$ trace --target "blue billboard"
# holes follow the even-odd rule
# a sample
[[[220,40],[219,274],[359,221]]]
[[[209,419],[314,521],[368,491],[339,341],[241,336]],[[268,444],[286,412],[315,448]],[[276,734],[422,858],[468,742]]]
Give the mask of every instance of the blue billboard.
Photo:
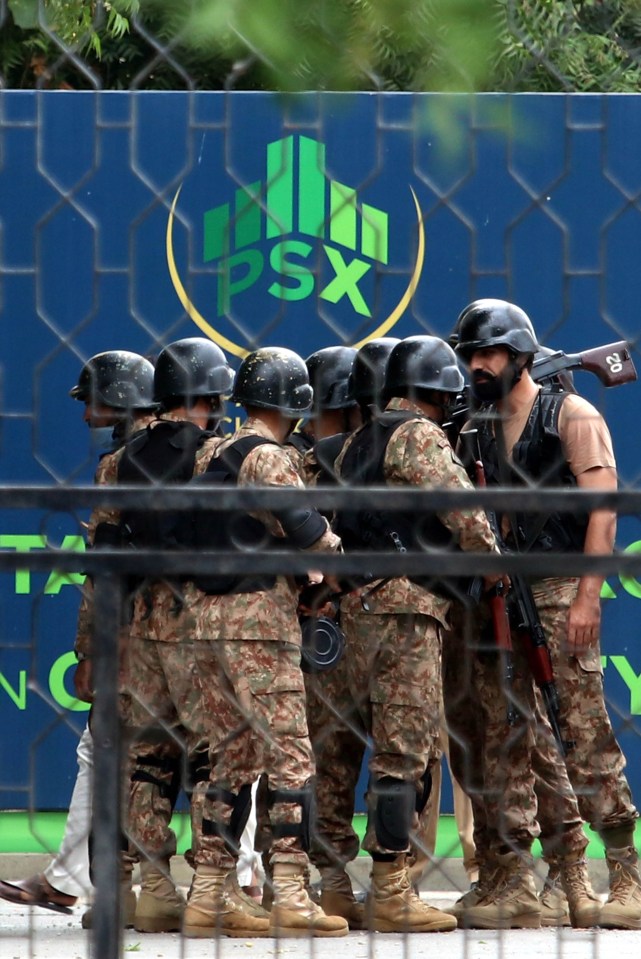
[[[638,96],[518,95],[309,94],[286,98],[264,93],[108,93],[0,91],[0,474],[5,483],[72,485],[91,481],[97,457],[79,405],[67,396],[86,357],[105,349],[127,349],[153,356],[168,342],[189,335],[209,336],[225,350],[233,366],[256,345],[285,345],[304,355],[335,343],[359,344],[376,335],[449,334],[463,305],[479,296],[514,299],[530,313],[543,344],[570,352],[628,338],[635,352],[641,296],[641,100]],[[19,571],[0,579],[0,808],[66,808],[75,774],[75,741],[87,715],[72,695],[73,643],[81,577]],[[637,796],[641,791],[641,656],[634,632],[641,582],[612,578],[604,589],[604,659],[606,688]],[[576,385],[605,414],[611,427],[623,485],[636,486],[641,469],[634,426],[641,396],[636,384],[607,391],[589,374],[577,374]],[[68,515],[7,511],[0,515],[0,549],[83,548],[84,511]],[[636,518],[623,518],[619,524],[618,548],[641,550],[641,529]],[[229,428],[240,413],[229,409]]]

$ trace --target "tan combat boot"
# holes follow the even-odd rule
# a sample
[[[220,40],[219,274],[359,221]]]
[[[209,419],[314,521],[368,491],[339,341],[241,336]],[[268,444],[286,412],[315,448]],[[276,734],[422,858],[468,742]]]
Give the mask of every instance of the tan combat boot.
[[[638,870],[638,854],[633,846],[618,848],[606,848],[606,857],[609,873],[610,894],[606,903],[602,906],[599,924],[604,928],[627,929],[641,929],[641,882]]]
[[[465,923],[469,928],[496,929],[525,928],[539,928],[541,924],[541,909],[533,879],[531,859],[514,852],[496,856],[499,869],[495,876],[493,886],[480,902],[466,910]]]
[[[122,924],[124,928],[133,928],[137,904],[137,898],[133,888],[132,874],[133,872],[133,865],[129,863],[125,863],[121,868],[121,883],[120,887],[121,905],[121,914]],[[81,925],[83,929],[91,929],[93,926],[93,907],[90,906],[83,914],[81,918]]]
[[[601,908],[601,900],[593,891],[589,878],[585,858],[572,861],[560,861],[560,879],[567,898],[570,924],[575,928],[591,928],[600,924]]]
[[[373,931],[406,933],[435,932],[446,932],[456,929],[457,923],[455,917],[440,911],[422,901],[414,890],[410,882],[404,854],[392,861],[382,862],[374,861],[372,865],[371,885],[366,904],[366,914],[369,925]]]
[[[135,912],[134,927],[137,931],[151,933],[180,931],[185,901],[178,892],[170,875],[168,859],[156,862],[143,860],[140,864],[141,878],[141,890]]]
[[[321,879],[321,893],[320,904],[326,915],[339,916],[347,920],[350,930],[362,930],[365,926],[364,904],[356,901],[349,875],[344,869],[328,867],[320,869]]]
[[[274,863],[273,868],[273,893],[274,899],[270,915],[270,934],[276,937],[298,937],[311,935],[317,937],[341,937],[347,935],[349,926],[345,919],[338,916],[326,915],[322,908],[311,899],[306,888],[306,872],[303,866],[286,863]]]
[[[570,927],[570,914],[568,900],[561,883],[560,866],[555,863],[549,865],[549,870],[539,897],[541,912],[541,927]]]
[[[225,884],[225,892],[231,901],[249,915],[254,915],[260,918],[268,918],[270,913],[254,898],[248,894],[240,886],[235,868],[228,874]]]
[[[481,859],[479,863],[479,878],[452,906],[448,906],[445,911],[456,917],[459,926],[466,926],[467,909],[478,904],[492,888],[498,867],[493,857],[489,856],[485,859]]]
[[[269,933],[269,915],[253,902],[251,911],[241,898],[236,896],[230,883],[228,870],[212,866],[199,865],[194,876],[184,912],[182,930],[184,935],[189,938],[213,938],[221,935],[237,938],[265,938]],[[263,915],[256,914],[259,910]]]

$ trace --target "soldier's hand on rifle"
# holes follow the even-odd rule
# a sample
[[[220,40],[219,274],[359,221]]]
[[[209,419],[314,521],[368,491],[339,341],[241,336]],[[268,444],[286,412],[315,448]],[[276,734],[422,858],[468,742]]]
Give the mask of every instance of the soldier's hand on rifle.
[[[502,588],[501,591],[506,594],[512,586],[508,575],[502,574],[492,574],[483,577],[484,588],[484,592],[489,592],[494,589],[500,584]]]

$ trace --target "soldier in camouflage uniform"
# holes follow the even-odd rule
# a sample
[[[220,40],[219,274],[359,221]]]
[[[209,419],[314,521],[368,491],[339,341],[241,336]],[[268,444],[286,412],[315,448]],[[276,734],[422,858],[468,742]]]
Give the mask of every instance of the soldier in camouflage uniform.
[[[538,346],[530,319],[517,306],[500,300],[479,300],[468,306],[460,318],[458,351],[469,365],[474,393],[499,420],[480,419],[479,432],[481,451],[489,483],[572,485],[582,488],[616,489],[616,468],[609,434],[603,419],[593,407],[576,394],[551,392],[540,388],[530,377],[531,360]],[[610,877],[610,897],[601,910],[587,905],[585,891],[581,899],[594,923],[613,928],[641,928],[641,890],[634,839],[636,812],[623,771],[625,760],[615,739],[604,702],[599,645],[601,575],[588,575],[578,578],[540,579],[531,586],[551,653],[561,706],[561,730],[571,746],[566,757],[567,770],[583,817],[598,832],[604,842]],[[502,529],[512,548],[602,554],[613,550],[616,517],[604,509],[587,515],[553,514],[540,519],[524,515],[503,518]],[[580,864],[560,855],[561,878],[568,896],[572,921],[577,924],[575,897],[580,891],[563,877],[569,866],[577,876]],[[500,897],[478,905],[479,914],[491,919],[501,911]]]
[[[342,625],[347,637],[346,656],[350,684],[355,693],[363,733],[373,740],[368,797],[369,817],[364,847],[374,859],[367,907],[370,926],[377,931],[400,932],[446,931],[456,928],[456,920],[421,901],[410,884],[406,859],[412,831],[417,827],[417,811],[425,805],[431,767],[440,759],[441,639],[450,604],[444,586],[427,577],[416,579],[405,576],[379,581],[352,592],[341,603]],[[470,483],[439,424],[464,383],[451,348],[438,338],[417,336],[402,341],[391,351],[385,378],[386,410],[351,436],[337,459],[336,467],[343,481],[355,483],[466,488]],[[493,551],[497,546],[485,515],[479,511],[456,511],[421,517],[403,514],[373,514],[365,509],[338,515],[337,528],[346,549],[388,549],[432,543],[470,550]]]
[[[354,722],[354,701],[348,681],[345,659],[341,658],[328,672],[305,673],[308,725],[316,763],[317,827],[310,855],[321,876],[321,905],[328,914],[343,916],[349,923],[350,929],[362,929],[364,920],[362,904],[356,901],[345,864],[357,855],[359,842],[353,828],[355,793],[365,748],[365,740]],[[303,479],[308,485],[325,484],[336,480],[332,476],[333,462],[347,437],[362,421],[352,376],[357,350],[339,346],[322,349],[307,357],[306,363],[314,393],[314,403],[310,417],[311,429],[317,443],[305,456],[301,468]]]
[[[146,425],[153,417],[153,366],[147,359],[128,351],[106,351],[92,357],[83,365],[77,384],[70,391],[71,397],[85,404],[84,420],[92,431],[93,443],[106,432],[108,451],[101,454],[94,480],[97,485],[104,485],[109,462],[113,453],[129,434]],[[10,901],[67,911],[86,890],[89,883],[89,855],[88,842],[91,824],[91,795],[93,763],[93,743],[89,723],[77,745],[78,772],[69,808],[64,835],[58,853],[43,872],[16,883],[0,883],[0,897]],[[87,578],[83,587],[75,645],[78,663],[73,676],[78,699],[91,703],[94,695],[91,671],[91,649],[93,594],[92,580]],[[123,904],[124,924],[132,925],[136,902],[128,873]],[[93,545],[98,513],[95,509],[90,518],[87,538],[89,545]],[[82,924],[86,926],[88,913],[84,914]]]
[[[169,580],[134,582],[133,609],[123,668],[129,699],[128,722],[132,739],[129,751],[130,779],[126,819],[130,849],[127,858],[140,859],[141,889],[133,925],[140,932],[179,931],[184,904],[172,881],[168,864],[176,848],[176,838],[169,824],[180,786],[183,763],[188,767],[187,788],[191,789],[192,834],[196,843],[199,829],[199,795],[208,776],[207,747],[204,737],[200,692],[194,678],[193,629],[193,587]],[[230,391],[233,375],[221,350],[206,338],[189,338],[168,345],[159,355],[155,369],[154,396],[161,410],[144,432],[137,433],[111,460],[107,482],[158,482],[183,481],[204,469],[220,439],[208,432],[223,415],[222,396]],[[179,540],[178,532],[186,522],[184,516],[161,513],[151,515],[147,526],[147,514],[112,511],[102,517],[103,529],[115,529],[132,547],[169,548]]]
[[[344,936],[349,929],[344,919],[327,915],[307,896],[306,885],[314,765],[305,716],[305,694],[300,662],[301,635],[296,613],[298,592],[293,581],[285,577],[252,577],[249,560],[247,575],[227,581],[200,582],[203,592],[197,615],[196,664],[210,724],[211,781],[204,807],[202,835],[196,853],[196,871],[185,913],[183,932],[190,937],[228,936]],[[249,416],[239,431],[221,446],[205,477],[232,468],[239,485],[303,487],[282,444],[301,415],[311,407],[312,392],[303,360],[291,351],[267,347],[250,354],[241,365],[235,380],[233,398],[244,406]],[[225,879],[235,867],[239,838],[251,799],[251,784],[263,773],[267,773],[272,846],[273,904],[270,916],[251,915],[225,894]],[[244,540],[259,522],[258,539],[287,537],[297,548],[318,551],[336,550],[340,542],[317,511],[306,509],[292,509],[250,518],[247,513],[228,527],[233,542],[232,525]],[[199,525],[204,547],[209,537],[214,545],[224,518],[215,516],[208,530],[204,519]]]

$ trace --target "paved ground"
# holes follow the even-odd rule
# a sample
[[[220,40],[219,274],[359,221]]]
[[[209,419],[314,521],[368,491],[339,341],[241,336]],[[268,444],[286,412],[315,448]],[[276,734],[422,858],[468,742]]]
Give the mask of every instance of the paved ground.
[[[178,934],[145,935],[129,930],[123,936],[123,959],[138,956],[142,959],[269,959],[280,956],[289,959],[420,959],[424,957],[443,959],[581,959],[637,959],[641,956],[641,932],[590,931],[545,929],[541,930],[516,930],[502,933],[464,930],[438,935],[397,936],[384,934],[351,933],[347,938],[332,940],[182,940]],[[100,959],[100,950],[92,952],[89,934],[80,928],[80,917],[85,904],[79,905],[71,916],[11,905],[0,900],[0,959]],[[442,907],[454,901],[459,893],[454,887],[464,881],[460,861],[448,860],[427,878],[423,894],[433,904]],[[44,856],[0,857],[0,878],[19,878],[33,873],[47,861]],[[591,868],[595,888],[603,890],[603,862],[593,862]],[[366,881],[367,861],[362,859],[356,866],[353,879],[357,885]],[[189,872],[179,860],[173,870],[180,883],[187,883]]]

